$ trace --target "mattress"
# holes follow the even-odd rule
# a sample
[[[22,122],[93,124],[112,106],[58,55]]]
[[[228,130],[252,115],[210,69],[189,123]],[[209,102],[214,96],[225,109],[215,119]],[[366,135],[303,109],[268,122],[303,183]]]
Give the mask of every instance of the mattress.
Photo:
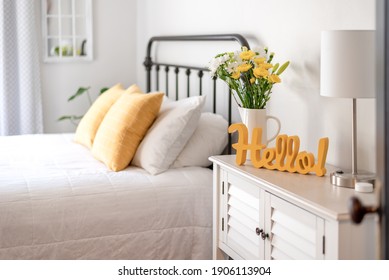
[[[212,255],[212,173],[209,169],[198,167],[171,169],[157,176],[150,175],[143,169],[131,166],[120,172],[112,172],[101,163],[93,158],[89,150],[73,142],[73,134],[46,134],[0,137],[0,259],[210,259]]]

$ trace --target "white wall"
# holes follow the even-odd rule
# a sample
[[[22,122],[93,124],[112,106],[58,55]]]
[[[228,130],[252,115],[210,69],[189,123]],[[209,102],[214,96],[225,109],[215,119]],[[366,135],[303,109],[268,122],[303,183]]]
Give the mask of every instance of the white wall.
[[[343,168],[351,168],[351,100],[320,97],[320,36],[322,30],[341,29],[375,29],[375,1],[371,0],[249,0],[165,0],[161,1],[149,0],[137,0],[137,50],[138,84],[145,86],[145,74],[142,66],[147,42],[150,36],[226,33],[240,33],[249,37],[251,46],[267,46],[276,53],[277,61],[291,60],[291,67],[282,75],[283,83],[275,87],[268,109],[269,114],[277,116],[282,122],[282,133],[300,136],[302,149],[316,153],[319,138],[328,136],[330,140],[327,162]],[[358,100],[359,113],[358,118],[358,144],[359,168],[375,171],[375,100]],[[205,65],[216,52],[210,50],[204,61],[204,52],[191,52],[189,59],[203,61]],[[231,45],[219,46],[218,52],[233,51]],[[169,54],[174,55],[182,50],[171,49]]]
[[[46,133],[65,132],[73,132],[76,128],[67,121],[61,122],[57,122],[58,117],[62,115],[73,114],[80,115],[84,114],[89,105],[86,96],[68,103],[67,99],[71,95],[81,86],[91,86],[91,94],[95,97],[101,88],[106,86],[108,87],[120,82],[125,86],[128,86],[136,81],[136,70],[135,66],[136,60],[136,0],[93,0],[93,22],[94,58],[91,62],[41,63],[42,90],[44,123],[44,130]]]
[[[291,66],[283,75],[283,83],[274,88],[273,95],[268,107],[268,113],[277,116],[282,122],[282,133],[300,136],[302,148],[316,153],[318,139],[325,136],[330,137],[330,146],[327,162],[343,168],[351,168],[351,100],[326,98],[319,95],[320,87],[320,34],[322,30],[337,29],[375,29],[375,1],[371,0],[245,0],[116,0],[93,0],[93,20],[94,58],[93,62],[41,63],[43,107],[45,133],[73,132],[75,127],[67,122],[56,122],[58,117],[65,114],[83,114],[89,106],[85,97],[69,103],[67,99],[80,86],[92,86],[92,94],[96,95],[100,88],[121,82],[126,86],[136,82],[145,87],[145,76],[143,62],[147,41],[151,36],[226,33],[240,33],[246,36],[252,46],[267,46],[276,53],[277,61],[291,60]],[[375,171],[375,100],[358,100],[358,152],[360,168]],[[184,54],[204,66],[216,52],[236,50],[237,44],[226,43]],[[170,49],[170,44],[164,53],[177,56],[177,61],[183,59],[179,54],[182,50]],[[163,45],[158,45],[158,49],[163,49]],[[225,103],[219,101],[220,107]]]

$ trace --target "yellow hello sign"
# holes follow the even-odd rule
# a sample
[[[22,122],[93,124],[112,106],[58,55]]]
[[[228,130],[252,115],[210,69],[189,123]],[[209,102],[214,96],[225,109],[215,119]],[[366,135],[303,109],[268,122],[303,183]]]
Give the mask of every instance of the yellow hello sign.
[[[306,174],[312,172],[318,176],[322,176],[326,174],[325,164],[329,143],[328,137],[319,139],[317,159],[316,164],[313,154],[305,151],[299,152],[300,144],[300,140],[298,136],[279,135],[276,139],[276,146],[272,148],[268,148],[263,144],[261,143],[262,135],[262,128],[254,128],[250,145],[248,142],[248,131],[246,126],[243,123],[231,124],[227,132],[232,133],[238,130],[238,142],[233,144],[232,146],[236,151],[236,165],[242,165],[245,163],[247,155],[247,151],[251,151],[251,161],[254,167],[259,168],[264,168],[272,170],[287,171],[292,173],[296,172],[302,174]]]

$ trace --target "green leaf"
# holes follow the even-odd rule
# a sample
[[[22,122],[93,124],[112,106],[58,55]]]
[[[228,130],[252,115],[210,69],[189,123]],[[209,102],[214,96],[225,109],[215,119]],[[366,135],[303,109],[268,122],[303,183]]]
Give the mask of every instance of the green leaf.
[[[270,63],[272,62],[270,61],[272,61],[274,57],[274,53],[273,52],[271,53],[270,54],[269,58],[267,62]]]
[[[277,63],[273,66],[272,71],[272,73],[275,73],[277,70],[279,66],[279,63]]]
[[[83,116],[69,115],[64,115],[57,119],[57,121],[70,120],[77,120],[82,119]]]
[[[69,97],[68,101],[70,101],[83,94],[89,90],[91,88],[89,87],[80,87],[75,94],[70,97]]]
[[[100,89],[99,95],[103,94],[103,93],[109,89],[108,87],[103,87],[105,88]]]
[[[83,115],[79,116],[77,116],[73,115],[72,118],[74,120],[79,120],[83,118]]]
[[[223,53],[221,53],[215,56],[215,58],[217,58],[225,55],[227,53],[225,52]]]
[[[281,66],[276,74],[279,75],[283,73],[285,69],[289,66],[290,62],[288,61],[286,62]]]
[[[57,119],[57,121],[70,120],[71,118],[71,116],[64,115],[66,116],[61,116],[61,117]]]

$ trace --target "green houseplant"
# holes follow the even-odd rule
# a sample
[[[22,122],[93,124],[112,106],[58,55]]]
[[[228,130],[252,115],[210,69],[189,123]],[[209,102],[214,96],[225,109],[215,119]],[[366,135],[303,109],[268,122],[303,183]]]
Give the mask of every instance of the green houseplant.
[[[74,94],[69,97],[67,101],[69,102],[75,99],[80,96],[85,95],[86,95],[90,106],[91,106],[93,102],[90,94],[89,91],[91,87],[89,86],[87,87],[79,87],[78,90]],[[77,126],[81,118],[82,120],[83,115],[64,115],[60,117],[59,117],[57,121],[62,121],[66,120],[70,121],[73,125]],[[108,88],[106,87],[104,87],[100,89],[99,95],[103,94]]]

